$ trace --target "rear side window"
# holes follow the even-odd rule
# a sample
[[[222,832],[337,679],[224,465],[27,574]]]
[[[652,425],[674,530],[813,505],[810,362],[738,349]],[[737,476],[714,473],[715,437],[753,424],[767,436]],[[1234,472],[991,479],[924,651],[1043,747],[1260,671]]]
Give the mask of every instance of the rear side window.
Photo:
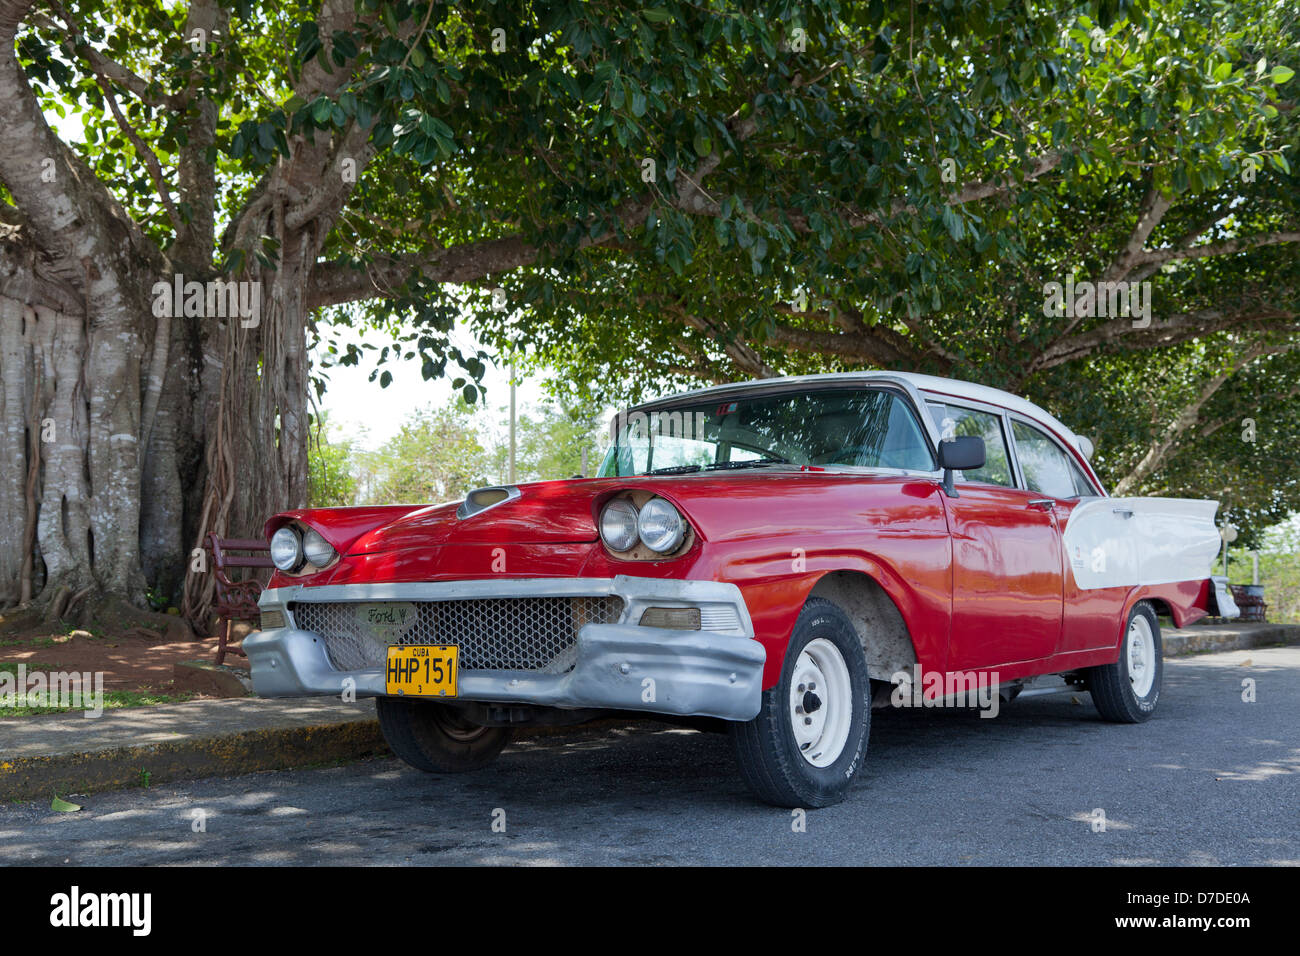
[[[1095,491],[1076,464],[1060,446],[1043,431],[1013,418],[1012,425],[1017,455],[1029,490],[1063,499],[1096,495]]]
[[[969,408],[932,402],[927,404],[942,438],[973,436],[983,438],[986,451],[986,463],[981,469],[961,471],[959,481],[984,483],[1007,487],[1014,487],[1006,441],[1000,416]]]

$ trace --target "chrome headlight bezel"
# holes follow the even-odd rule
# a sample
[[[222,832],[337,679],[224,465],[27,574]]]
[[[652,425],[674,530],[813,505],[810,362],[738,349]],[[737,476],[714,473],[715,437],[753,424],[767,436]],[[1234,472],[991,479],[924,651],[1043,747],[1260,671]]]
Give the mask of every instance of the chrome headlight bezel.
[[[625,553],[634,549],[640,540],[639,533],[639,513],[634,503],[628,498],[614,498],[605,504],[600,513],[599,524],[600,537],[607,548],[616,553]],[[617,536],[621,530],[623,536]]]
[[[293,526],[286,525],[274,531],[270,541],[270,555],[272,562],[278,570],[287,573],[294,573],[303,566],[305,558],[301,536]]]
[[[337,555],[337,551],[316,528],[308,526],[301,537],[301,544],[302,554],[306,562],[317,568],[323,568],[329,565]]]
[[[666,555],[673,553],[681,546],[686,534],[686,522],[679,510],[663,497],[653,497],[640,508],[637,524],[637,531],[640,542],[646,547],[657,554]]]

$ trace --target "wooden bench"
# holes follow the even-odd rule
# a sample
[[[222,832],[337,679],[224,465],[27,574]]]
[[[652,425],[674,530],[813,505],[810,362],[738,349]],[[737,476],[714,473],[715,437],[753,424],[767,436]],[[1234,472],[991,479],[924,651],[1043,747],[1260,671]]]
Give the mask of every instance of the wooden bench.
[[[215,583],[214,611],[219,615],[219,643],[215,663],[221,666],[228,652],[246,657],[243,650],[231,642],[232,620],[259,621],[260,613],[257,602],[264,587],[264,583],[251,574],[239,580],[232,579],[227,571],[236,568],[261,569],[275,567],[269,556],[269,543],[261,539],[221,538],[210,532],[207,538],[208,549],[212,552]],[[231,551],[252,553],[232,554]]]
[[[1234,599],[1240,611],[1239,621],[1246,622],[1266,622],[1267,604],[1263,596],[1251,591],[1258,591],[1258,587],[1250,587],[1243,585],[1229,585]]]

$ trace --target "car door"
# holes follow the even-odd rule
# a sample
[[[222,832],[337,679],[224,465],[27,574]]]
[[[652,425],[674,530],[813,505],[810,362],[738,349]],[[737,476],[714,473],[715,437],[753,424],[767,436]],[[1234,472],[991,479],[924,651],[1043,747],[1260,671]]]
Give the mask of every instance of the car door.
[[[943,436],[975,435],[984,438],[987,458],[983,468],[954,476],[958,497],[944,499],[952,545],[952,613],[948,663],[948,671],[978,669],[1050,657],[1061,637],[1063,598],[1061,537],[1051,497],[1018,485],[1009,443],[1007,416],[998,408],[935,400],[929,406]]]
[[[1073,571],[1091,567],[1102,568],[1108,557],[1105,553],[1085,553],[1078,548],[1075,553],[1064,553],[1064,601],[1061,639],[1056,651],[1064,653],[1116,646],[1129,587],[1080,588]],[[1017,461],[1027,486],[1038,493],[1053,500],[1053,509],[1063,536],[1072,512],[1082,499],[1100,494],[1067,450],[1041,428],[1017,416],[1011,416],[1011,423]],[[1118,523],[1125,520],[1119,513],[1111,517]]]

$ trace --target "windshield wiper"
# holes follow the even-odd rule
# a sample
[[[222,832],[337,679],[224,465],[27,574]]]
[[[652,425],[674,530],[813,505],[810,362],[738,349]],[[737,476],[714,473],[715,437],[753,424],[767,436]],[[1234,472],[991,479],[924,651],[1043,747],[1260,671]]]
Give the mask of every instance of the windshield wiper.
[[[771,456],[757,459],[737,461],[720,462],[705,466],[705,470],[735,469],[760,466],[770,464],[790,464],[790,460],[777,456]]]
[[[650,470],[644,474],[650,475],[671,474],[681,474],[701,471],[702,466],[697,464],[685,464],[687,465],[669,466]]]

